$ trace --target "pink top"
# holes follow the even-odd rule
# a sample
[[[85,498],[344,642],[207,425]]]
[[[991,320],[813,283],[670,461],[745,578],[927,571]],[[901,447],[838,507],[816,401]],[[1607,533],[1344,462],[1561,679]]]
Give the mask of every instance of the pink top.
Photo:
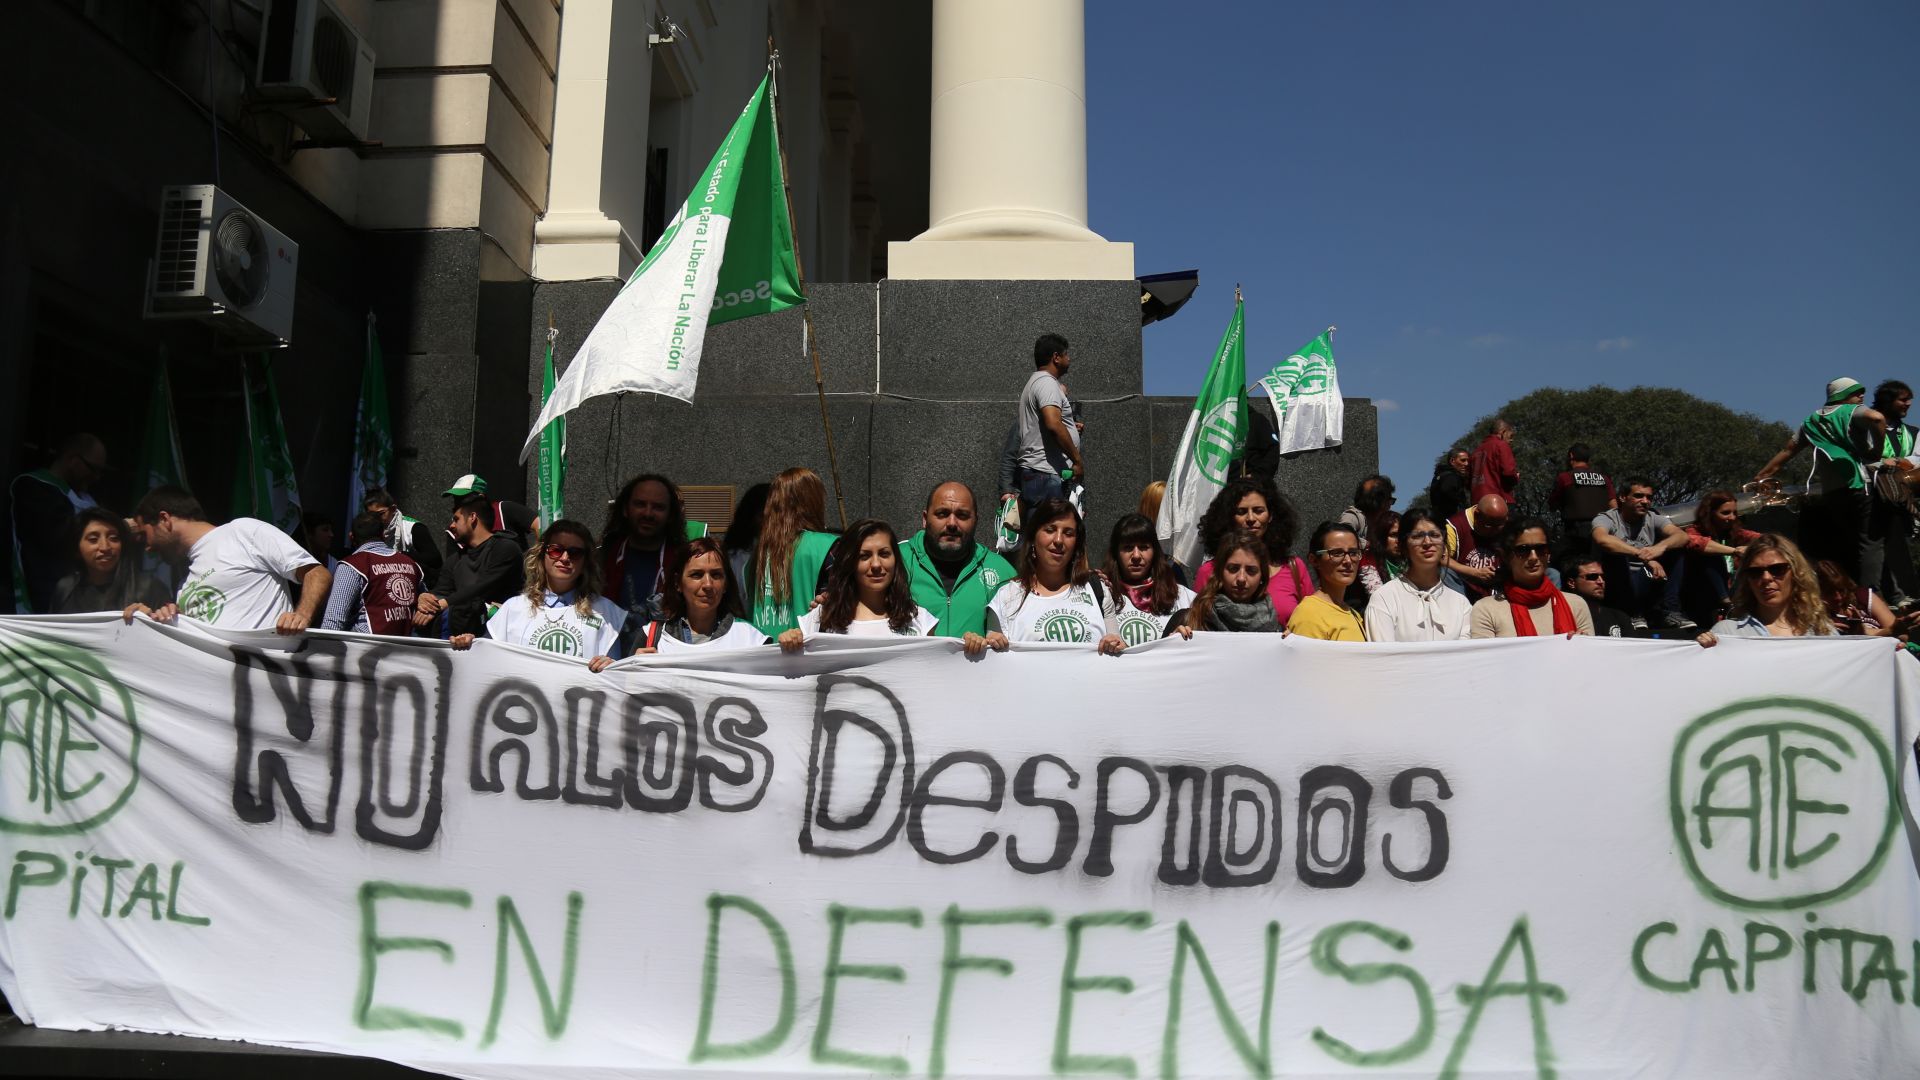
[[[1301,598],[1316,592],[1310,570],[1302,559],[1295,557],[1286,564],[1276,568],[1270,577],[1267,588],[1278,621],[1284,625],[1297,606]],[[1210,559],[1200,565],[1193,587],[1197,593],[1204,589],[1212,573],[1212,563]]]

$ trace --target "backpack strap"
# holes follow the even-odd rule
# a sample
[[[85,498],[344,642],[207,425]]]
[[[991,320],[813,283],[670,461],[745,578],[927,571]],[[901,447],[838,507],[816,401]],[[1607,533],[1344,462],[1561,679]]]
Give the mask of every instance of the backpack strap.
[[[1296,598],[1304,597],[1306,593],[1306,586],[1300,570],[1300,560],[1296,557],[1289,557],[1288,564],[1289,571],[1294,585]]]
[[[1096,574],[1087,579],[1102,615],[1103,620],[1104,632],[1110,636],[1118,633],[1117,622],[1114,614],[1109,611],[1101,577]]]

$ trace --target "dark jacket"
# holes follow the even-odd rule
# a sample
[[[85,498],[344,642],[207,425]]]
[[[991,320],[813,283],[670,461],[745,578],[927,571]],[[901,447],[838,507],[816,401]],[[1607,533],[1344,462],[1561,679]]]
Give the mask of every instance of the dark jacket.
[[[448,603],[448,633],[454,635],[466,633],[484,635],[488,604],[504,602],[522,591],[525,581],[521,549],[503,534],[495,533],[482,543],[462,551],[446,561],[433,591]]]

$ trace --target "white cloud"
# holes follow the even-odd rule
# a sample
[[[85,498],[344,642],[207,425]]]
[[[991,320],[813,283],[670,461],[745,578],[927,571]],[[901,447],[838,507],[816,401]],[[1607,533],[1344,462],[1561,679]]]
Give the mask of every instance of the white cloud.
[[[1596,352],[1623,351],[1634,348],[1637,343],[1635,338],[1624,336],[1619,336],[1598,341],[1595,346]]]
[[[1480,348],[1488,348],[1507,344],[1512,340],[1508,335],[1496,332],[1477,335],[1466,340],[1468,345]]]
[[[1376,409],[1380,412],[1398,412],[1401,408],[1400,403],[1392,399],[1374,399],[1373,403]]]

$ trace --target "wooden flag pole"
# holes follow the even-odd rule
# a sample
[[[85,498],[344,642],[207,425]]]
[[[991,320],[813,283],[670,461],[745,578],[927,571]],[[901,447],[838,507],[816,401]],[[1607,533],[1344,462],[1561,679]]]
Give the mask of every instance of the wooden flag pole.
[[[830,469],[841,530],[845,530],[848,524],[843,493],[837,466],[837,457],[828,404],[825,396],[821,357],[811,320],[811,302],[804,302],[802,306],[805,339],[810,357],[829,458]],[[779,134],[780,124],[777,102],[777,66],[778,54],[770,35],[768,39],[770,82],[769,105],[772,109],[779,150],[782,186],[788,212],[790,233],[794,248],[797,283],[802,295],[806,296],[806,281],[798,241],[798,232],[792,196],[786,142]]]

